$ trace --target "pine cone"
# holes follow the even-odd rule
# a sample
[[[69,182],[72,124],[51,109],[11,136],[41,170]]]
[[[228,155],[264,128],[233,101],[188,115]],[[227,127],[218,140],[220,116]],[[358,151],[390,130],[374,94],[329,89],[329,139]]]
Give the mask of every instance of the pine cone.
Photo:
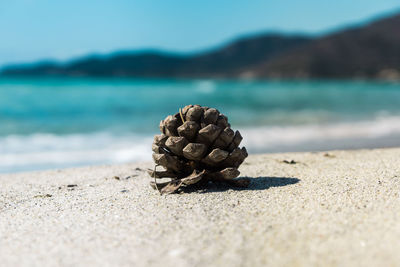
[[[225,182],[237,186],[242,186],[246,187],[249,183],[249,179],[233,179],[240,175],[238,167],[248,155],[245,147],[239,148],[242,137],[239,131],[234,132],[230,127],[227,117],[220,113],[217,109],[198,106],[200,105],[188,105],[182,109],[177,114],[168,116],[164,120],[160,122],[160,130],[162,134],[154,136],[154,142],[152,146],[153,153],[153,159],[157,165],[163,166],[165,170],[161,171],[149,170],[149,175],[155,179],[162,178],[171,178],[171,181],[162,183],[151,181],[151,186],[163,193],[173,193],[183,185],[190,185],[198,183],[206,184],[208,181]]]

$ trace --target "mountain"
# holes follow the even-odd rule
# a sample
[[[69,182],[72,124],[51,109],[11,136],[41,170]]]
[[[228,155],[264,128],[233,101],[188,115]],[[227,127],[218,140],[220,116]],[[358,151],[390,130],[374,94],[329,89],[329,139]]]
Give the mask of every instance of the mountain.
[[[259,64],[294,47],[307,43],[311,39],[301,36],[286,36],[275,34],[250,37],[241,39],[221,48],[193,55],[169,54],[156,51],[126,52],[105,57],[97,56],[75,60],[66,64],[48,63],[35,65],[35,66],[24,65],[8,66],[3,69],[3,75],[55,75],[78,76],[121,76],[144,77],[218,77],[235,76],[238,71],[244,69],[248,66]]]
[[[317,38],[298,35],[290,36],[278,34],[267,34],[239,39],[225,46],[204,52],[190,55],[177,54],[154,51],[121,52],[104,57],[96,56],[78,59],[64,64],[53,63],[49,62],[35,65],[19,65],[4,67],[2,75],[35,75],[90,76],[103,77],[112,76],[176,78],[338,78],[342,79],[353,78],[367,78],[400,79],[400,14],[390,17],[375,21],[363,26],[350,28]]]
[[[191,57],[185,65],[183,69],[180,70],[180,74],[188,77],[192,76],[199,77],[234,77],[247,70],[250,66],[259,65],[292,49],[296,47],[300,47],[308,43],[312,40],[310,37],[302,36],[288,36],[276,34],[267,34],[254,37],[241,39],[226,46],[216,50]]]
[[[395,16],[374,22],[362,27],[349,29],[339,32],[317,39],[302,47],[298,47],[284,54],[273,59],[251,67],[249,71],[256,77],[323,78],[367,78],[400,79],[400,14]]]

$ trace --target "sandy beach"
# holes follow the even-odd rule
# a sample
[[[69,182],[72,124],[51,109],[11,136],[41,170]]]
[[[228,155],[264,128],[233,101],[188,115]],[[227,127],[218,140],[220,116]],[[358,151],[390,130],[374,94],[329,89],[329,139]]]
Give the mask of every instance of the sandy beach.
[[[60,170],[0,175],[0,257],[2,266],[266,266],[400,266],[400,148],[390,149],[251,155],[241,167],[241,176],[251,177],[250,188],[241,190],[222,186],[211,185],[208,189],[161,196],[149,186],[149,178],[144,170],[153,166],[152,162],[114,166],[99,166]]]

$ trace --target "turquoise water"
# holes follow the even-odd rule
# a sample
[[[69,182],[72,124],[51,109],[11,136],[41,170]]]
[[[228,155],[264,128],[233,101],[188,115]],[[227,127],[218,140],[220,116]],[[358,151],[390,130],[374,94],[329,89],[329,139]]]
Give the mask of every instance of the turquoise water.
[[[158,132],[158,124],[166,115],[176,113],[179,108],[192,103],[215,107],[228,116],[233,128],[241,130],[245,138],[244,143],[251,152],[267,152],[389,146],[400,145],[400,84],[356,81],[350,82],[328,81],[231,81],[196,80],[181,81],[169,80],[95,79],[28,79],[13,79],[1,78],[0,83],[0,172],[66,167],[90,164],[113,163],[150,160],[150,150],[151,136]]]

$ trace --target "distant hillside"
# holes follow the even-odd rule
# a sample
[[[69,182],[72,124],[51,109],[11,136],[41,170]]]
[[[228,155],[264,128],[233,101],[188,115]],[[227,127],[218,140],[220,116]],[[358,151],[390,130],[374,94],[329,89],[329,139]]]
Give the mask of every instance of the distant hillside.
[[[234,76],[240,70],[246,69],[246,67],[259,64],[294,47],[307,43],[310,39],[305,37],[291,36],[290,37],[273,34],[269,34],[264,36],[258,36],[239,40],[221,48],[200,54],[188,56],[183,56],[179,54],[168,54],[160,52],[131,52],[119,53],[115,56],[101,57],[82,58],[66,64],[54,64],[49,63],[33,66],[12,66],[6,67],[3,71],[3,75],[56,75],[79,76],[121,76],[144,77],[217,77]]]
[[[192,55],[169,54],[161,52],[128,52],[111,55],[107,57],[94,57],[78,59],[65,64],[47,63],[31,66],[9,66],[3,69],[2,75],[45,75],[115,77],[126,76],[130,77],[189,78],[344,78],[369,78],[400,79],[400,14],[392,17],[380,20],[362,27],[348,29],[315,39],[304,36],[288,36],[276,34],[267,34],[237,40],[226,46],[206,52]]]
[[[311,41],[311,38],[303,36],[287,36],[275,34],[266,34],[266,35],[243,39],[239,40],[217,50],[194,56],[187,61],[183,69],[180,70],[180,74],[184,76],[207,77],[236,77],[239,73],[244,72],[251,66],[258,65],[268,61],[273,58],[283,54],[294,48],[303,46]]]
[[[400,14],[392,17],[375,22],[363,27],[350,29],[343,31],[315,40],[304,46],[296,48],[280,56],[252,67],[250,71],[257,77],[268,77],[331,78],[367,78],[400,79]]]

